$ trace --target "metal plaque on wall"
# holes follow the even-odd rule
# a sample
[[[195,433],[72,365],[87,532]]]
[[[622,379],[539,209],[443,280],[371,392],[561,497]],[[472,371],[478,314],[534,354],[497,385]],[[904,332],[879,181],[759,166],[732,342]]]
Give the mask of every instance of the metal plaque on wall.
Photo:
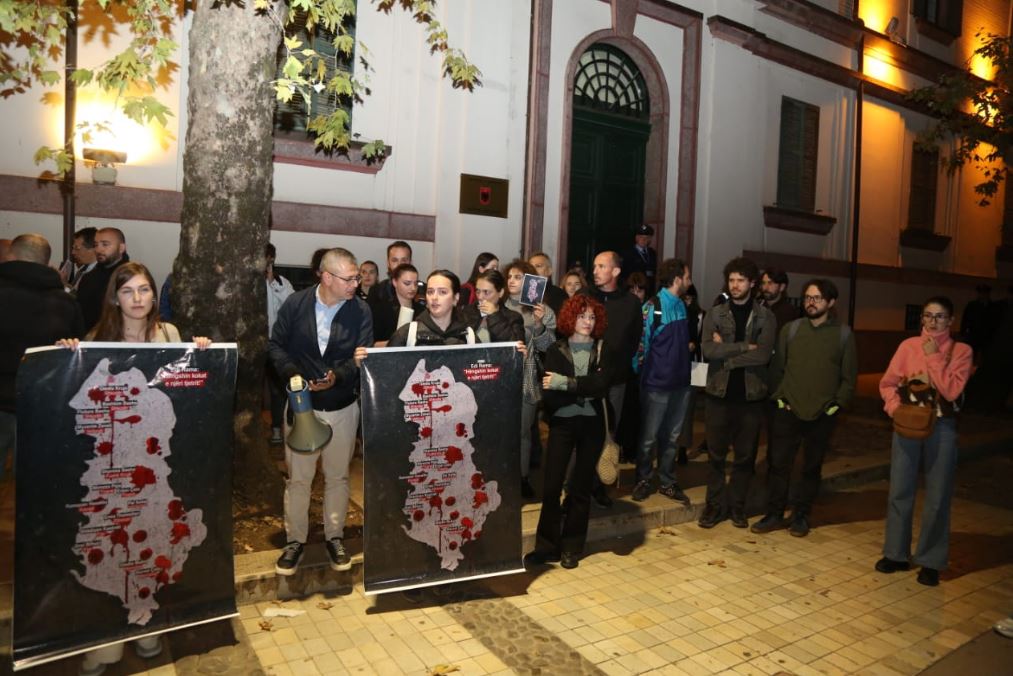
[[[506,218],[508,214],[508,203],[509,181],[505,179],[466,174],[462,174],[460,190],[460,213],[475,214],[502,218]]]

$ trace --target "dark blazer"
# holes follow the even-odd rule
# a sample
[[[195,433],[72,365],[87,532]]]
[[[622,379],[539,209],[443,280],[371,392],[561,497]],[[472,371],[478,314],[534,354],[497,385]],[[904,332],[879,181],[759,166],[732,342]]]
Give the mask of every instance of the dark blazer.
[[[492,342],[512,342],[525,340],[524,322],[521,314],[505,307],[500,307],[497,312],[487,317],[486,325]],[[460,310],[461,319],[477,333],[482,321],[481,313],[476,305],[469,305]]]
[[[397,320],[399,316],[401,306],[398,302],[381,295],[370,297],[368,304],[373,316],[373,333],[375,341],[388,341],[397,328]],[[424,304],[417,299],[411,304],[414,311],[413,318],[417,318],[425,308]]]
[[[290,295],[279,310],[268,345],[270,359],[277,372],[286,380],[298,374],[307,379],[320,379],[331,369],[335,374],[335,383],[330,389],[311,393],[313,409],[325,411],[339,410],[353,403],[358,395],[359,371],[353,360],[355,348],[360,346],[369,347],[373,346],[372,315],[365,301],[356,296],[344,303],[331,322],[329,342],[322,356],[318,347],[315,308],[317,284]]]
[[[85,332],[93,328],[97,323],[101,315],[103,301],[108,283],[116,268],[130,260],[129,256],[125,251],[120,260],[110,266],[96,265],[91,272],[84,276],[79,283],[76,295],[83,316]]]
[[[551,417],[558,409],[571,404],[576,404],[580,398],[592,399],[592,404],[598,414],[602,415],[602,399],[606,397],[614,377],[615,359],[607,346],[598,340],[593,348],[587,376],[575,376],[572,352],[567,338],[563,338],[551,345],[543,358],[544,371],[557,373],[569,378],[568,390],[543,390],[543,400],[547,415]],[[601,359],[597,358],[601,344]]]
[[[70,294],[66,293],[57,271],[41,264],[23,261],[11,261],[0,264],[0,327],[0,410],[13,412],[15,408],[15,378],[22,357],[27,347],[50,346],[58,339],[80,337],[85,333],[80,309]]]

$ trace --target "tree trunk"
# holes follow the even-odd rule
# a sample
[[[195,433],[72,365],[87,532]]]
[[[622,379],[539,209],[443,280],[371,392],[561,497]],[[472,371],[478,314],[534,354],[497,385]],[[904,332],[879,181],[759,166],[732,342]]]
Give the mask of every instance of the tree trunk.
[[[280,476],[270,463],[265,430],[260,414],[264,358],[267,339],[264,247],[269,238],[273,169],[273,79],[282,30],[276,22],[254,10],[253,3],[217,3],[198,1],[189,35],[188,120],[183,161],[183,202],[179,255],[174,266],[173,299],[184,335],[208,335],[215,341],[237,341],[240,347],[234,433],[237,486],[244,493],[277,501],[280,497]]]

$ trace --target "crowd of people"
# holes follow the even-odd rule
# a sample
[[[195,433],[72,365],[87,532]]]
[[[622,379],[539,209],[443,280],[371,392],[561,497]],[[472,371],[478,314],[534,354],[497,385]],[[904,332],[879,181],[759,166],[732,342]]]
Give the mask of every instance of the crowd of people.
[[[343,542],[349,495],[349,472],[359,420],[359,367],[374,348],[513,342],[523,356],[519,473],[521,494],[528,500],[536,498],[531,471],[542,468],[542,506],[535,549],[525,559],[530,566],[557,561],[565,568],[577,567],[584,548],[591,505],[609,509],[613,500],[595,469],[604,440],[614,432],[637,475],[631,498],[639,503],[656,493],[688,506],[691,502],[678,480],[678,469],[692,452],[694,396],[704,399],[708,477],[700,527],[712,528],[726,520],[739,529],[750,527],[745,506],[762,431],[768,440],[768,500],[763,516],[750,526],[759,535],[785,528],[796,537],[807,536],[824,460],[839,412],[853,399],[858,368],[854,333],[836,317],[837,289],[831,280],[815,278],[802,285],[799,303],[790,300],[786,273],[738,256],[724,266],[722,291],[710,309],[701,308],[688,264],[676,258],[659,261],[651,245],[652,228],[638,227],[631,250],[598,252],[590,271],[567,269],[556,286],[552,258],[543,252],[503,264],[493,252],[479,254],[465,283],[452,271],[438,268],[422,280],[406,241],[388,245],[386,277],[379,279],[379,266],[343,248],[319,249],[311,263],[317,282],[299,291],[274,270],[275,247],[265,250],[271,442],[285,443],[284,386],[295,375],[307,381],[314,410],[335,432],[323,448],[311,454],[284,449],[288,472],[284,500],[286,545],[275,567],[279,575],[295,573],[307,543],[310,491],[319,458],[324,476],[324,531],[331,567],[345,571],[352,563]],[[19,235],[2,254],[0,277],[5,317],[16,317],[1,330],[0,409],[4,452],[14,444],[14,374],[25,347],[55,342],[75,350],[78,338],[130,342],[178,342],[179,332],[159,316],[158,286],[145,266],[128,258],[125,236],[117,228],[86,228],[76,233],[70,260],[57,270],[49,266],[50,245],[39,235]],[[934,297],[923,306],[921,335],[901,343],[880,384],[886,412],[891,415],[921,382],[933,393],[923,403],[934,408],[935,427],[924,440],[894,436],[886,544],[876,570],[889,573],[920,565],[919,582],[935,585],[947,559],[949,499],[955,465],[955,420],[961,394],[971,372],[972,348],[949,337],[954,308],[948,298]],[[926,511],[913,559],[910,554],[913,499],[919,462],[928,468]],[[547,278],[544,297],[534,305],[522,296],[526,274]],[[792,465],[802,449],[801,481],[791,490]],[[692,372],[706,368],[705,387],[694,395]],[[548,443],[542,448],[539,419],[548,426]],[[211,340],[195,336],[198,347],[206,348]]]

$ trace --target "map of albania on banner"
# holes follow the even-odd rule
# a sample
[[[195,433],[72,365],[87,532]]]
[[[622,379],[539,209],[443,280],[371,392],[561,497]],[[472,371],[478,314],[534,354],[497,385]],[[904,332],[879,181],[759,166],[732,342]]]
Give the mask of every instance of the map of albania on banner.
[[[17,506],[15,540],[14,652],[16,668],[32,666],[98,645],[234,615],[231,544],[231,478],[232,413],[237,351],[228,345],[200,352],[183,345],[136,345],[84,343],[76,353],[56,348],[29,352],[18,373]]]
[[[402,348],[371,351],[363,366],[362,394],[365,480],[364,583],[367,594],[521,571],[521,548],[519,439],[522,359],[512,343],[432,348]]]

